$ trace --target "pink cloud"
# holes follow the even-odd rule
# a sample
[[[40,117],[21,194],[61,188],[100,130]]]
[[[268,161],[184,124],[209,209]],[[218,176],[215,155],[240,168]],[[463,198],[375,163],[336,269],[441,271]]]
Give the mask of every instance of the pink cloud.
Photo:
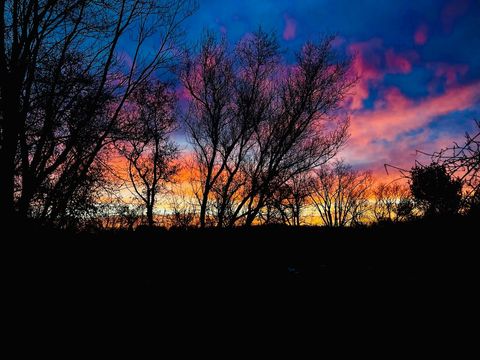
[[[369,86],[373,83],[377,83],[383,79],[384,74],[379,70],[382,63],[382,41],[376,38],[365,42],[358,42],[349,45],[347,50],[350,55],[354,56],[352,67],[353,72],[360,78],[352,92],[353,94],[349,101],[349,106],[351,110],[357,110],[363,108],[363,101],[367,99],[369,95]]]
[[[381,67],[382,61],[383,43],[381,39],[377,38],[372,39],[367,41],[353,43],[349,45],[347,50],[350,55],[354,55],[355,57],[353,66],[357,68],[362,73],[360,74],[369,77],[377,77],[379,73],[379,68]]]
[[[393,140],[398,134],[409,131],[421,128],[426,125],[435,117],[447,114],[454,111],[465,110],[480,100],[480,82],[479,82],[462,87],[452,88],[441,95],[429,97],[419,101],[412,101],[408,99],[398,90],[394,90],[394,96],[390,95],[391,102],[379,109],[361,111],[353,115],[352,122],[352,135],[359,136],[366,141],[369,139],[378,139]]]
[[[443,95],[430,96],[419,101],[415,101],[406,97],[396,88],[388,88],[382,95],[383,101],[376,103],[373,109],[357,111],[351,115],[351,139],[342,155],[350,162],[364,165],[372,170],[381,172],[385,163],[408,168],[412,166],[416,155],[415,150],[431,151],[437,150],[457,139],[452,139],[450,134],[444,134],[436,141],[432,143],[429,138],[430,133],[426,126],[436,117],[467,109],[480,101],[480,82],[468,85],[449,88]],[[406,136],[406,132],[411,134]]]
[[[419,152],[417,150],[430,154],[441,149],[452,145],[453,142],[461,143],[463,140],[463,134],[440,133],[432,142],[430,129],[425,129],[415,136],[404,137],[392,144],[374,144],[370,153],[373,157],[369,163],[362,163],[358,168],[370,170],[376,183],[398,181],[401,183],[406,183],[406,179],[400,179],[401,173],[396,169],[388,166],[386,171],[385,164],[391,165],[403,169],[408,170],[414,167],[416,160],[423,164],[427,164],[431,161],[430,157]]]
[[[412,62],[418,58],[418,55],[412,51],[400,54],[395,52],[393,49],[388,49],[385,53],[386,67],[387,65],[387,72],[392,73],[401,73],[406,74],[412,71]]]
[[[383,109],[396,110],[400,110],[407,108],[412,104],[412,100],[411,100],[404,96],[398,88],[394,87],[390,87],[382,91],[380,99],[375,102],[374,108],[377,110]]]
[[[346,106],[351,110],[359,110],[363,108],[363,103],[369,96],[371,87],[375,87],[381,84],[383,79],[386,74],[406,74],[412,71],[413,63],[419,59],[419,55],[414,51],[409,51],[398,53],[391,49],[384,50],[382,39],[374,38],[364,42],[353,43],[348,46],[347,52],[354,57],[352,65],[352,71],[360,78],[352,91],[352,95],[347,101]]]
[[[427,25],[423,24],[422,23],[417,29],[414,35],[414,41],[416,45],[425,45],[428,39],[428,29]]]
[[[283,39],[288,41],[289,40],[295,39],[297,26],[296,20],[287,15],[284,16],[285,21],[285,25],[283,33]]]
[[[468,71],[469,67],[465,64],[461,64],[455,65],[443,63],[440,63],[435,65],[435,75],[437,78],[441,78],[445,79],[445,85],[450,87],[457,85],[459,77],[465,75]]]

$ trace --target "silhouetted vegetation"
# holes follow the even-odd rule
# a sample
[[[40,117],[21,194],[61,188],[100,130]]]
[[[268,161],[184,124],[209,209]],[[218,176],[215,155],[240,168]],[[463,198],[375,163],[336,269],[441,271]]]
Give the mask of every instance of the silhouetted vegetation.
[[[275,36],[259,30],[240,41],[231,52],[225,40],[218,41],[209,33],[203,40],[198,54],[187,53],[179,75],[189,95],[189,111],[186,123],[187,133],[195,154],[195,174],[191,180],[200,206],[199,221],[202,228],[208,224],[218,226],[251,225],[274,199],[279,189],[288,187],[296,176],[306,173],[331,159],[347,139],[348,121],[334,113],[354,81],[348,75],[349,63],[338,58],[332,48],[333,38],[328,38],[318,43],[306,43],[297,57],[296,64],[290,68],[281,63],[279,47]]]
[[[410,171],[402,171],[411,188],[396,184],[374,186],[370,175],[334,158],[347,142],[349,121],[341,106],[357,78],[350,70],[351,61],[334,50],[332,37],[304,44],[291,65],[286,65],[276,35],[259,29],[233,45],[207,32],[197,48],[183,46],[181,24],[196,8],[195,1],[65,1],[2,1],[0,8],[0,157],[2,168],[0,175],[0,199],[3,221],[35,219],[46,226],[80,230],[100,228],[134,228],[142,224],[181,227],[228,227],[265,224],[347,226],[376,221],[407,221],[423,215],[434,216],[479,213],[479,132],[466,135],[464,145],[456,144],[429,155],[432,163],[426,166],[418,162]],[[186,131],[190,144],[190,156],[181,157],[179,148],[171,137],[177,128]],[[179,106],[176,86],[180,84],[183,103]],[[128,37],[129,49],[122,49],[122,41]]]
[[[480,122],[475,120],[475,127],[476,131],[473,134],[465,133],[465,142],[461,144],[454,143],[452,147],[447,147],[431,154],[425,154],[430,156],[433,164],[441,166],[447,175],[461,183],[462,189],[461,209],[465,212],[475,212],[478,214],[480,203]]]
[[[418,205],[425,215],[429,216],[436,215],[452,215],[457,214],[461,203],[461,193],[462,185],[460,179],[454,179],[447,174],[444,166],[435,164],[431,164],[427,166],[415,166],[410,173],[411,179],[410,186],[411,192]]]
[[[410,193],[410,189],[406,186],[395,183],[390,184],[380,183],[373,190],[373,197],[374,201],[373,208],[373,215],[376,221],[405,221],[412,218],[415,205]]]
[[[186,0],[144,1],[133,0],[111,1],[69,1],[9,0],[0,2],[0,160],[2,167],[0,175],[0,201],[3,220],[12,220],[15,215],[23,219],[30,217],[40,218],[45,223],[66,227],[93,215],[105,184],[105,163],[110,154],[109,147],[115,139],[122,110],[133,93],[156,74],[163,72],[176,60],[172,50],[180,41],[181,25],[194,9],[194,2]],[[122,48],[122,43],[128,37],[131,56]],[[156,49],[149,46],[154,39]]]
[[[380,284],[390,281],[443,281],[449,276],[468,278],[466,267],[474,262],[469,235],[476,233],[480,208],[479,169],[480,122],[476,122],[476,134],[466,134],[464,142],[431,154],[428,166],[417,161],[410,170],[401,170],[404,183],[374,184],[370,171],[358,170],[337,157],[341,148],[347,145],[349,120],[341,107],[357,77],[351,73],[351,60],[336,53],[332,36],[304,44],[292,64],[286,65],[276,35],[259,30],[233,45],[206,33],[198,49],[184,48],[181,25],[197,6],[193,0],[133,0],[71,1],[9,0],[0,2],[0,206],[6,241],[11,243],[20,281],[31,282],[39,292],[68,289],[93,291],[110,290],[161,292],[164,281],[179,281],[187,283],[215,280],[224,282],[310,279],[320,283],[368,279]],[[183,158],[173,132],[184,129],[191,144]],[[121,46],[128,38],[129,52]]]
[[[315,175],[312,181],[312,191],[310,196],[324,224],[328,226],[341,227],[360,224],[366,216],[369,207],[368,202],[368,195],[371,185],[371,175],[367,172],[362,172],[356,171],[341,161],[337,161],[331,166],[324,166],[315,171]]]
[[[433,287],[471,286],[476,264],[473,234],[476,228],[475,218],[449,216],[441,218],[400,223],[383,223],[379,225],[347,227],[342,228],[274,225],[254,227],[239,227],[231,229],[210,228],[170,229],[138,227],[136,231],[114,230],[86,233],[59,232],[32,226],[22,232],[25,240],[11,239],[12,245],[17,244],[11,257],[19,270],[14,276],[27,288],[34,283],[37,298],[42,294],[71,293],[89,296],[110,293],[142,299],[147,295],[175,296],[164,290],[174,285],[184,292],[190,290],[202,294],[207,284],[215,285],[215,291],[220,293],[228,288],[245,289],[265,288],[289,281],[306,281],[324,296],[332,296],[359,289],[364,294],[369,291],[379,295],[388,288],[398,291],[409,291],[409,297]],[[338,291],[331,295],[327,291]],[[37,241],[40,236],[45,240]]]
[[[178,147],[169,137],[176,127],[175,108],[176,100],[173,91],[169,89],[167,84],[158,83],[154,84],[146,83],[135,91],[126,105],[122,118],[116,145],[121,155],[125,157],[128,163],[127,177],[133,188],[135,194],[145,206],[148,226],[154,226],[154,208],[156,204],[157,195],[165,187],[165,183],[170,181],[177,171],[177,167],[172,163],[178,155]]]
[[[480,123],[475,121],[476,132],[472,135],[465,133],[465,143],[461,145],[455,144],[451,147],[447,147],[431,154],[420,151],[416,152],[430,157],[430,164],[425,165],[418,161],[411,169],[407,170],[392,166],[401,172],[402,177],[408,181],[413,202],[409,204],[404,201],[404,209],[412,207],[410,213],[419,212],[417,215],[435,216],[465,214],[478,214],[480,181],[479,173],[480,163]]]

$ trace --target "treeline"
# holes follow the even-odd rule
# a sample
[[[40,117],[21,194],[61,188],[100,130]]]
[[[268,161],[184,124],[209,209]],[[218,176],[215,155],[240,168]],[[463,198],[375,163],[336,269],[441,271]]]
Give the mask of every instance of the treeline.
[[[381,184],[374,187],[370,173],[358,171],[341,161],[334,160],[348,139],[348,116],[341,108],[356,79],[350,68],[350,60],[333,50],[331,37],[304,44],[291,65],[286,64],[275,35],[259,29],[234,45],[207,33],[196,47],[185,47],[182,24],[195,10],[195,1],[147,0],[100,1],[10,0],[0,4],[0,199],[3,221],[34,219],[43,224],[64,228],[109,227],[134,227],[141,224],[183,227],[228,227],[257,224],[303,225],[310,214],[330,226],[349,226],[372,220],[404,221],[418,216],[476,212],[478,203],[479,134],[467,135],[465,143],[430,155],[433,163],[401,172],[409,185]],[[182,157],[180,146],[174,140],[176,131],[185,132],[191,146]],[[158,211],[159,206],[167,209],[163,214]]]
[[[195,8],[195,2],[188,0],[108,0],[104,1],[92,0],[9,0],[0,2],[0,161],[2,168],[0,175],[1,220],[8,222],[14,219],[35,218],[44,223],[62,227],[75,225],[79,220],[93,214],[105,191],[111,191],[106,170],[114,147],[118,141],[136,142],[140,134],[150,144],[151,129],[141,122],[133,124],[124,115],[131,102],[149,95],[141,90],[148,86],[150,94],[159,94],[162,109],[169,107],[168,93],[163,85],[158,86],[154,80],[167,72],[177,57],[177,47],[181,45],[182,24]],[[124,152],[134,159],[136,151],[125,145]]]

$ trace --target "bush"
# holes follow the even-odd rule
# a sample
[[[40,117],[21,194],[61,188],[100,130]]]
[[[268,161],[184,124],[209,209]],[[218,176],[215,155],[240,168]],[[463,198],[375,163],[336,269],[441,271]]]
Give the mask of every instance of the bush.
[[[427,166],[416,166],[411,169],[410,189],[412,194],[420,207],[426,216],[439,215],[450,215],[458,213],[461,203],[462,196],[461,192],[462,188],[462,184],[460,180],[451,177],[447,172],[444,166],[433,163]]]

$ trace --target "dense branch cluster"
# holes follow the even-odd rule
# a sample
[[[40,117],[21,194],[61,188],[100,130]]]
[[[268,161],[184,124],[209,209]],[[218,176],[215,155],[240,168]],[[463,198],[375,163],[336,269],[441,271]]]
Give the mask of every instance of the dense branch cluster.
[[[468,133],[465,134],[465,142],[461,144],[454,143],[453,146],[442,149],[430,155],[433,163],[438,164],[444,167],[447,173],[451,176],[456,176],[463,186],[464,197],[463,198],[464,206],[468,208],[474,207],[478,207],[480,203],[480,121],[475,121],[475,131],[472,135]]]
[[[336,52],[332,36],[304,44],[293,60],[285,58],[275,35],[261,30],[248,34],[234,45],[207,32],[197,48],[184,45],[182,25],[197,7],[193,0],[6,0],[0,2],[0,198],[2,221],[35,219],[44,224],[61,227],[134,227],[140,224],[152,225],[216,227],[279,223],[297,226],[312,223],[338,227],[356,225],[370,221],[404,221],[418,216],[472,213],[479,210],[480,123],[476,122],[475,134],[466,134],[465,142],[430,154],[431,165],[417,165],[403,172],[410,187],[394,183],[373,185],[371,173],[358,170],[339,159],[339,152],[348,140],[349,117],[342,108],[357,77],[351,73],[351,60]],[[189,144],[178,145],[183,132]]]
[[[94,208],[102,189],[107,185],[104,181],[104,163],[110,155],[106,150],[115,139],[121,112],[130,96],[151,77],[171,65],[174,58],[173,49],[177,46],[183,20],[191,14],[194,4],[187,0],[123,0],[119,1],[77,0],[62,1],[54,0],[8,0],[0,2],[0,159],[2,166],[0,177],[0,202],[2,206],[2,219],[9,221],[15,216],[23,218],[33,216],[45,222],[61,225],[78,221],[79,216]],[[125,42],[129,43],[129,52],[125,52]]]
[[[195,182],[195,193],[200,205],[200,226],[213,222],[216,226],[231,226],[239,224],[252,224],[277,194],[277,190],[294,186],[295,177],[305,173],[325,163],[334,156],[347,139],[348,120],[334,114],[353,82],[348,76],[348,62],[339,62],[332,51],[330,38],[318,43],[307,43],[297,56],[296,63],[288,68],[280,62],[279,47],[274,36],[260,30],[241,40],[231,51],[226,41],[216,41],[212,35],[207,35],[201,46],[199,54],[186,54],[180,73],[181,80],[188,93],[190,109],[187,120],[187,132],[194,151],[198,175]]]

